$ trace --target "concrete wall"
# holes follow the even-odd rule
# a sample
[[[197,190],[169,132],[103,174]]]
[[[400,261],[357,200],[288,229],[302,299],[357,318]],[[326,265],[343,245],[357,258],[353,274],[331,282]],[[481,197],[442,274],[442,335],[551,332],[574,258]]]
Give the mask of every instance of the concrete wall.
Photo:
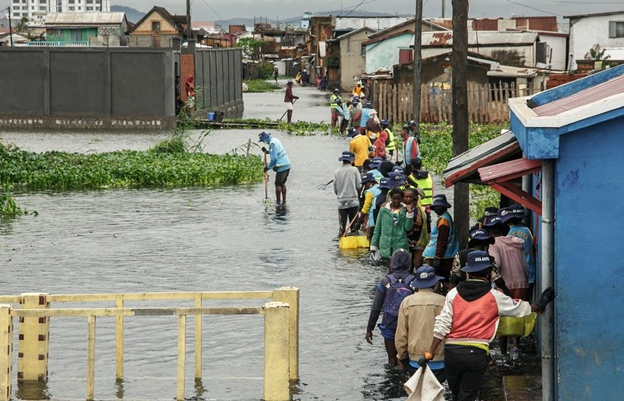
[[[550,48],[552,55],[551,60],[549,64],[549,68],[556,71],[565,71],[567,66],[566,66],[568,55],[567,46],[567,42],[568,38],[565,36],[554,36],[540,33],[540,42],[546,42]]]
[[[555,316],[558,390],[558,401],[621,400],[621,389],[618,384],[622,377],[621,368],[624,364],[624,344],[621,340],[624,314],[621,307],[624,303],[624,265],[621,252],[622,215],[624,215],[624,181],[617,178],[621,165],[621,147],[624,117],[561,136],[559,158],[556,163],[556,208],[555,231],[556,247],[555,278],[557,295]]]
[[[208,111],[223,111],[226,117],[240,118],[244,109],[242,93],[242,50],[238,48],[197,50],[195,58],[195,79],[197,90],[197,98],[198,106]]]
[[[570,50],[573,60],[582,59],[590,50],[595,44],[599,44],[601,48],[608,47],[624,47],[624,38],[609,38],[609,21],[624,21],[624,12],[623,13],[605,16],[596,16],[579,19],[570,19]],[[577,68],[576,62],[572,61],[572,70]]]
[[[2,48],[0,52],[0,93],[11,95],[0,96],[0,127],[18,128],[25,122],[24,128],[42,127],[82,128],[87,127],[122,128],[132,122],[131,127],[152,128],[164,128],[173,126],[175,120],[174,107],[174,71],[173,52],[168,50],[92,48]]]
[[[341,80],[340,85],[344,90],[349,91],[355,86],[355,82],[353,76],[362,74],[366,72],[366,58],[362,51],[361,47],[362,42],[368,40],[368,36],[375,30],[366,30],[349,36],[340,41],[341,71]]]

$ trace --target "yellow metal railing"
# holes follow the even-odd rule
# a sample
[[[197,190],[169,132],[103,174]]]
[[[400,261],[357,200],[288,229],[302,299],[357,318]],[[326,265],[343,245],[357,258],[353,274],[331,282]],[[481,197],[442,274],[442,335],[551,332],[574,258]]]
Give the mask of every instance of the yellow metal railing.
[[[195,316],[195,378],[202,378],[202,316],[220,314],[265,314],[265,348],[264,399],[268,401],[289,400],[289,383],[298,380],[299,289],[287,287],[272,291],[250,292],[194,292],[160,293],[92,294],[49,295],[45,294],[23,294],[19,296],[0,296],[0,304],[12,303],[21,305],[17,310],[8,305],[3,305],[0,314],[0,336],[11,335],[4,333],[7,307],[10,322],[6,329],[8,333],[12,333],[12,318],[19,318],[19,334],[18,381],[47,380],[49,337],[49,322],[51,317],[87,317],[88,332],[87,345],[87,399],[93,399],[95,363],[95,326],[97,317],[116,317],[116,378],[123,379],[123,318],[134,316],[150,316],[177,315],[179,319],[178,348],[178,373],[177,400],[184,400],[184,391],[186,356],[186,315]],[[203,300],[230,300],[234,299],[268,299],[273,300],[262,307],[229,307],[203,308]],[[194,307],[162,308],[124,308],[125,301],[158,301],[182,300],[194,301]],[[8,358],[7,370],[3,370],[4,361],[0,361],[0,401],[9,400],[11,392],[10,386],[11,380],[12,358]],[[96,302],[115,302],[115,308],[73,308],[51,309],[50,303],[64,303],[75,302],[89,303]],[[4,336],[0,341],[0,360],[3,356]],[[8,372],[9,378],[3,378],[2,372]],[[3,398],[5,388],[9,398]],[[12,341],[10,348],[8,354],[12,354]],[[9,387],[3,387],[6,382]]]

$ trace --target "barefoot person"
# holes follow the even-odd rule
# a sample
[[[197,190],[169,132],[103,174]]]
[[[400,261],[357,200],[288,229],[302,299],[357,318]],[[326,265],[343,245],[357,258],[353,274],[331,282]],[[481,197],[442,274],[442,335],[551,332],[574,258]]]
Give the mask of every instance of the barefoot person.
[[[287,121],[290,125],[292,121],[293,107],[295,100],[299,99],[299,97],[294,95],[293,94],[292,90],[293,84],[293,82],[294,81],[290,80],[287,82],[287,86],[284,99],[284,102],[287,106]]]
[[[259,135],[259,142],[263,142],[269,145],[269,150],[262,146],[262,151],[270,155],[270,163],[264,167],[264,171],[273,170],[276,172],[275,180],[276,202],[278,204],[286,203],[287,188],[286,183],[291,167],[289,158],[282,143],[277,139],[271,137],[271,134],[263,131]]]

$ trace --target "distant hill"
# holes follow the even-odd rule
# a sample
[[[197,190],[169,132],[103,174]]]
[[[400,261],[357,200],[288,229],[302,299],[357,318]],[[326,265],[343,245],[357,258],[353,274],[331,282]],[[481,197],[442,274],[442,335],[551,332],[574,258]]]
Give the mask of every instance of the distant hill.
[[[134,23],[136,23],[147,13],[139,11],[133,8],[124,6],[116,5],[112,5],[111,8],[111,12],[124,12],[128,21]]]

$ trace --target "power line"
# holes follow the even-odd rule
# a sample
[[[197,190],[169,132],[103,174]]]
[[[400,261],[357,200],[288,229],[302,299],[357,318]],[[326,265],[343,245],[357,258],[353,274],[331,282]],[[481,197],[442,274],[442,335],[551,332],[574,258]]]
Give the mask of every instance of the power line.
[[[221,19],[226,19],[218,13],[207,1],[208,0],[202,0],[205,5],[212,11]]]
[[[510,3],[524,7],[537,11],[548,14],[562,17],[563,15],[555,13],[541,9],[524,4],[520,3],[510,0],[504,0]]]

